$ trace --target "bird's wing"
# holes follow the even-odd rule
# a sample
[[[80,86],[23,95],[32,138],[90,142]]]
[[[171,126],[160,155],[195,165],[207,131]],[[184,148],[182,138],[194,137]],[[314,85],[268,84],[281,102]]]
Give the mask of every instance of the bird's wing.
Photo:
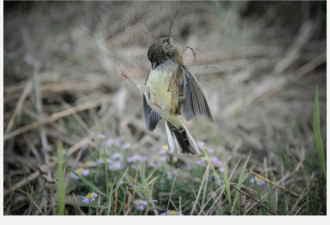
[[[143,105],[145,117],[146,125],[149,130],[152,131],[154,130],[158,122],[161,118],[156,112],[152,110],[152,109],[147,102],[146,99],[145,95],[143,95]]]
[[[143,106],[145,117],[146,125],[149,130],[152,131],[154,130],[158,122],[161,118],[156,112],[152,110],[152,109],[147,102],[145,94],[143,94]],[[146,79],[145,84],[146,84],[149,77],[149,73]]]
[[[197,115],[202,115],[206,116],[212,123],[214,121],[213,116],[208,103],[206,99],[205,95],[203,91],[198,83],[191,73],[189,72],[187,68],[181,65],[181,69],[183,74],[183,87],[184,99],[181,105],[182,105],[182,109],[184,117],[188,120],[192,119],[193,118]]]

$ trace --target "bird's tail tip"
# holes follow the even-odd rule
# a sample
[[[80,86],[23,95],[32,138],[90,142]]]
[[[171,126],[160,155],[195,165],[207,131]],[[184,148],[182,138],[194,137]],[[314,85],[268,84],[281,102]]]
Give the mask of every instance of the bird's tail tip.
[[[188,130],[182,122],[182,126],[179,129],[167,122],[165,122],[165,125],[168,141],[170,151],[173,152],[175,148],[180,153],[190,153],[196,155],[202,155],[202,151]]]

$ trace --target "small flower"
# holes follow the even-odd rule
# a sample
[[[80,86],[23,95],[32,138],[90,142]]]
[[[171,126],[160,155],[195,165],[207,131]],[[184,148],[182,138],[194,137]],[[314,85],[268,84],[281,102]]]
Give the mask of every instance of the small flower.
[[[204,167],[206,166],[206,164],[205,160],[199,160],[195,163],[198,165]]]
[[[214,149],[213,148],[209,148],[207,149],[208,153],[214,153]]]
[[[108,169],[112,171],[114,170],[118,170],[121,168],[121,164],[120,161],[115,161],[117,162],[112,162],[108,165]]]
[[[173,215],[177,215],[181,216],[184,215],[180,212],[173,210],[169,210],[171,211],[164,212],[159,215],[171,215],[169,216]]]
[[[121,146],[123,150],[129,149],[131,145],[127,143],[123,143],[125,144],[121,144],[123,145]]]
[[[133,157],[129,157],[127,158],[127,162],[131,163],[130,167],[133,169],[135,169],[137,167],[137,163],[139,162],[143,162],[142,163],[146,161],[147,160],[147,156],[141,155],[143,156],[139,155],[134,155]]]
[[[128,157],[127,160],[129,162],[135,163],[136,162],[145,162],[147,160],[147,156],[141,155],[143,156],[139,155],[136,155],[132,157]]]
[[[161,162],[157,161],[152,161],[148,163],[148,166],[153,168],[157,168],[161,167],[162,163],[161,165]]]
[[[96,166],[104,163],[104,159],[102,158],[98,158],[95,162],[95,164]]]
[[[136,169],[137,167],[137,165],[135,164],[131,164],[131,166],[129,166],[133,169]]]
[[[105,139],[105,135],[103,134],[99,134],[98,133],[97,138],[101,139]]]
[[[187,165],[186,168],[187,171],[189,171],[193,168],[192,167],[191,165]]]
[[[127,162],[131,162],[129,163],[134,162],[132,163],[136,162],[136,159],[134,157],[127,157]]]
[[[210,160],[213,166],[219,169],[217,170],[220,172],[224,172],[224,169],[222,161],[219,160],[215,157],[211,157]]]
[[[167,173],[167,178],[169,179],[173,179],[173,175],[169,170]]]
[[[218,179],[215,180],[215,184],[217,185],[224,184],[224,181],[223,180],[219,175]]]
[[[147,156],[143,155],[140,157],[140,161],[143,162],[145,162],[147,160]]]
[[[105,147],[106,145],[107,147],[112,145],[113,143],[113,139],[112,138],[108,138],[105,143]]]
[[[78,179],[80,178],[75,174],[77,174],[83,176],[85,176],[89,175],[89,171],[90,173],[89,169],[88,169],[79,168],[75,170],[75,173],[71,172],[70,175],[70,177],[77,180]]]
[[[220,162],[219,161],[216,157],[211,157],[210,160],[213,165],[215,165]]]
[[[168,146],[167,145],[163,145],[165,146],[162,146],[161,151],[160,149],[159,154],[163,154],[162,155],[167,153],[169,150]]]
[[[167,179],[173,179],[174,176],[172,176],[177,174],[177,170],[176,170],[173,172],[168,171],[167,174]]]
[[[147,201],[140,199],[139,200],[135,200],[134,202],[134,206],[140,211],[143,211],[146,206],[148,205]]]
[[[116,153],[111,156],[111,160],[115,160],[119,159],[121,162],[123,159],[123,155],[120,153]]]
[[[214,176],[216,175],[210,175],[208,179],[210,180],[208,181],[212,181],[213,180],[217,186],[218,185],[225,183],[224,182],[220,175]]]
[[[261,179],[258,177],[253,177],[250,179],[250,183],[255,183],[259,186],[261,186],[265,185],[265,181]]]
[[[120,146],[121,144],[120,139],[116,138],[118,139],[115,139],[114,143],[116,146]]]
[[[217,193],[216,192],[212,192],[211,197],[212,198],[217,198]]]
[[[94,202],[96,197],[99,196],[97,194],[93,192],[89,192],[88,195],[87,193],[83,200],[83,202],[87,204],[87,203]]]
[[[199,147],[202,148],[206,145],[206,143],[202,141],[201,140],[198,144]]]

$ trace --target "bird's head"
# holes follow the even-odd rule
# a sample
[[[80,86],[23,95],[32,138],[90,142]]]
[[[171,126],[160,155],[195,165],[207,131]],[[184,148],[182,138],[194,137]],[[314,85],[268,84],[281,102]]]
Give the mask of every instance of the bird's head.
[[[167,60],[167,59],[171,59],[175,62],[179,64],[183,64],[183,61],[180,48],[174,41],[172,37],[163,37],[165,38],[160,38],[154,41],[154,43],[149,47],[147,55],[148,55],[148,58],[151,63],[153,69],[163,62]]]

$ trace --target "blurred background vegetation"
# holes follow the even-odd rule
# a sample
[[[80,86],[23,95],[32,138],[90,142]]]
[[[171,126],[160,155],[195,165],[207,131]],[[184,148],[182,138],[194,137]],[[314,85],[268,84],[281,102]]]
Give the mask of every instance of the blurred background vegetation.
[[[198,214],[202,215],[247,214],[263,215],[326,214],[326,187],[322,174],[314,137],[313,122],[315,90],[318,86],[321,139],[326,147],[326,1],[280,2],[36,2],[27,2],[4,2],[4,214],[147,214]],[[210,125],[204,118],[196,118],[187,125],[207,151],[206,156],[179,155],[166,152],[166,139],[162,123],[153,133],[146,130],[142,107],[142,94],[124,75],[136,84],[143,85],[150,66],[145,52],[157,37],[172,35],[183,48],[191,47],[183,52],[185,64],[200,82],[207,94],[216,122]],[[233,199],[239,192],[238,205],[233,204]],[[246,169],[243,164],[251,153]],[[228,178],[224,174],[224,166],[228,172]]]

